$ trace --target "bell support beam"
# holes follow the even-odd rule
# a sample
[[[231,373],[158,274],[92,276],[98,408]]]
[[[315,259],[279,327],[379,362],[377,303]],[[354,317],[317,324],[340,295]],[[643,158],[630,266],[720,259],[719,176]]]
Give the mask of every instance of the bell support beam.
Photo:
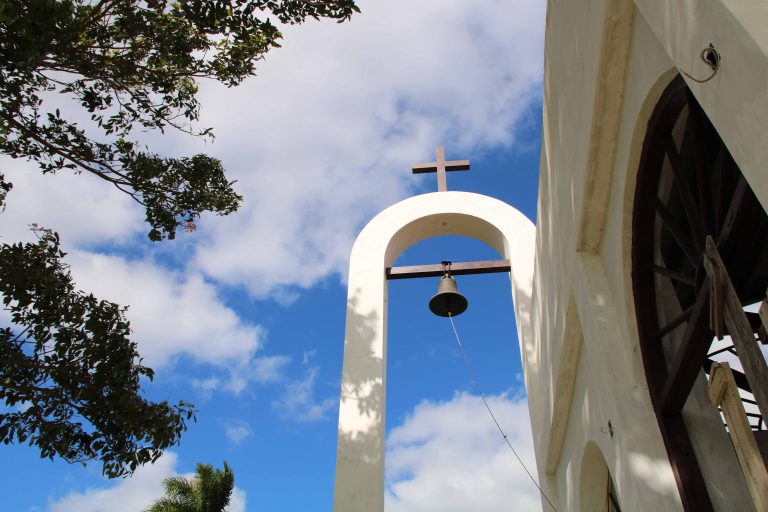
[[[511,268],[509,260],[488,260],[481,261],[454,263],[450,263],[450,274],[454,276],[460,275],[479,274],[510,272]],[[436,264],[434,265],[386,267],[386,276],[388,280],[442,276],[445,272],[443,264]]]

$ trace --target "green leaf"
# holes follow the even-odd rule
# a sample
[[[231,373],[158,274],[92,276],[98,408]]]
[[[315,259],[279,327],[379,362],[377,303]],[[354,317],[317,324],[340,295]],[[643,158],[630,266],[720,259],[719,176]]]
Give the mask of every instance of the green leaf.
[[[164,448],[177,444],[195,413],[194,406],[185,402],[176,405],[146,401],[139,386],[140,376],[153,371],[141,365],[135,342],[129,338],[130,324],[124,316],[125,308],[77,290],[66,265],[62,261],[58,235],[52,231],[37,227],[38,242],[34,243],[0,245],[0,292],[15,323],[27,329],[19,334],[9,327],[0,330],[0,399],[10,408],[21,403],[31,404],[25,409],[15,409],[0,415],[0,438],[6,443],[13,441],[39,447],[42,458],[60,457],[69,461],[102,459],[104,475],[118,477],[134,471],[140,463],[156,460]],[[30,343],[39,348],[30,351]]]

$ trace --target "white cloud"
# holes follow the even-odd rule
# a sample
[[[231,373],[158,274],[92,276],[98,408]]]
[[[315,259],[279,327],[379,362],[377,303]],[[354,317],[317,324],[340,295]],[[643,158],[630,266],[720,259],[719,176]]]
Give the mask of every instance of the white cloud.
[[[246,492],[238,487],[235,487],[232,494],[230,502],[228,506],[225,510],[225,512],[246,512]]]
[[[515,141],[515,124],[536,98],[542,72],[544,4],[541,0],[467,0],[463,2],[382,0],[362,4],[364,12],[345,24],[309,22],[299,27],[283,27],[285,41],[260,65],[259,76],[232,90],[210,82],[201,83],[202,125],[216,127],[216,144],[207,144],[180,134],[142,134],[152,151],[176,155],[204,151],[221,158],[245,199],[241,212],[227,217],[203,216],[198,233],[162,244],[165,250],[186,256],[173,272],[150,261],[121,257],[122,246],[109,256],[88,251],[94,244],[132,242],[146,233],[142,208],[104,182],[87,175],[42,176],[34,165],[3,159],[2,167],[16,186],[8,198],[8,210],[0,215],[0,235],[8,241],[30,237],[26,225],[34,221],[60,232],[79,287],[122,304],[130,304],[129,316],[146,363],[156,368],[184,354],[199,362],[217,365],[224,371],[196,384],[204,393],[223,388],[239,393],[250,382],[277,382],[287,360],[281,356],[259,357],[265,334],[261,327],[243,320],[219,298],[219,284],[245,287],[253,296],[290,302],[300,291],[331,275],[345,276],[348,256],[356,232],[372,215],[403,196],[422,179],[409,174],[412,162],[431,158],[437,145],[445,144],[448,158],[464,158]],[[322,418],[335,402],[311,397],[315,375],[310,371],[279,403],[306,420]]]
[[[435,145],[446,144],[448,158],[460,158],[515,141],[515,123],[536,98],[542,72],[544,2],[537,0],[469,0],[461,2],[391,0],[366,2],[361,13],[345,24],[309,22],[299,27],[283,27],[285,41],[260,65],[259,76],[232,90],[208,81],[201,84],[202,126],[214,125],[218,137],[214,145],[180,134],[146,135],[152,151],[180,155],[204,150],[221,158],[246,201],[239,213],[226,217],[204,216],[196,236],[165,244],[171,250],[187,249],[192,270],[174,286],[197,287],[208,295],[215,290],[200,278],[200,272],[223,283],[246,287],[253,295],[288,301],[296,297],[295,287],[309,287],[330,274],[345,275],[348,255],[356,231],[380,209],[403,197],[420,180],[409,173],[411,162],[431,158]],[[0,216],[0,233],[10,240],[30,237],[25,226],[34,221],[61,232],[66,247],[86,248],[89,244],[119,241],[145,231],[142,208],[108,184],[87,174],[44,176],[31,164],[3,159],[3,169],[15,183],[7,211]],[[169,341],[160,343],[157,357],[164,358],[186,350],[175,344],[187,332],[167,332]],[[197,357],[214,357],[199,343],[190,351]],[[187,316],[179,331],[201,327]],[[211,347],[221,337],[211,331]],[[145,293],[143,299],[160,302]]]
[[[252,435],[252,431],[248,423],[241,421],[233,421],[228,422],[225,426],[225,434],[228,439],[235,444],[238,445],[243,441]]]
[[[196,247],[194,265],[216,279],[230,284],[245,285],[256,297],[285,293],[285,287],[309,287],[331,273],[345,275],[348,254],[356,231],[379,210],[402,197],[420,179],[409,174],[412,162],[432,158],[436,144],[445,144],[448,158],[467,158],[477,151],[513,143],[516,122],[535,98],[542,71],[544,2],[538,0],[442,2],[438,0],[411,2],[390,0],[363,4],[363,13],[344,24],[314,23],[284,28],[284,46],[274,51],[260,67],[259,76],[237,90],[204,83],[202,89],[204,124],[216,127],[217,142],[204,148],[220,156],[246,199],[244,210],[232,217],[203,219],[200,230],[208,239]],[[190,141],[179,139],[179,150]]]
[[[200,392],[204,399],[209,399],[215,391],[222,389],[238,394],[245,390],[250,383],[261,384],[267,384],[282,381],[285,377],[285,368],[291,360],[289,356],[259,356],[229,362],[226,370],[227,378],[216,376],[204,378],[194,378],[190,381],[193,387]]]
[[[193,387],[203,392],[204,395],[209,396],[214,391],[219,388],[221,382],[218,377],[210,377],[203,379],[192,379],[191,382]]]
[[[0,160],[1,172],[5,174],[6,180],[13,183],[13,188],[7,197],[7,209],[0,214],[0,241],[7,243],[12,242],[33,240],[34,236],[28,229],[29,225],[35,223],[58,232],[66,247],[99,242],[118,242],[135,233],[145,230],[142,208],[127,196],[105,182],[88,174],[75,175],[72,171],[64,170],[52,175],[43,175],[35,164],[2,156]]]
[[[130,478],[120,480],[111,486],[99,488],[90,488],[82,492],[72,492],[59,499],[49,503],[48,512],[135,512],[145,510],[156,500],[164,495],[162,483],[165,479],[176,475],[177,455],[172,452],[166,452],[158,461],[153,464],[140,467]],[[235,487],[227,512],[246,512],[246,493],[241,489]],[[183,474],[187,478],[191,478],[191,474]]]
[[[223,304],[215,288],[198,273],[186,273],[168,270],[144,260],[131,261],[121,257],[78,251],[73,251],[67,258],[79,288],[94,293],[97,297],[129,306],[128,314],[140,352],[149,366],[158,367],[169,362],[174,355],[185,354],[200,362],[229,366],[251,361],[262,343],[264,333],[261,327],[242,321],[234,311]]]
[[[313,350],[307,350],[303,351],[302,355],[302,359],[301,363],[304,365],[308,364],[312,358],[313,359],[317,354],[317,350],[315,349],[311,349]]]
[[[387,494],[386,507],[389,512],[423,512],[437,510],[444,512],[522,512],[541,511],[541,503],[538,492],[501,436],[491,419],[480,397],[458,393],[452,400],[440,403],[426,401],[417,406],[401,425],[392,430],[387,440],[386,467]],[[488,402],[513,446],[533,475],[537,475],[527,405],[524,399],[513,399],[503,395],[488,397]]]
[[[333,398],[327,398],[317,402],[315,398],[315,385],[319,369],[315,367],[310,367],[302,379],[287,382],[283,395],[272,403],[272,407],[285,419],[300,422],[311,422],[326,419],[328,412],[336,407],[338,402]]]
[[[72,492],[49,505],[49,512],[134,512],[143,510],[152,504],[155,500],[163,495],[162,480],[174,475],[177,462],[177,455],[172,452],[166,452],[160,459],[153,464],[143,466],[136,470],[132,477],[118,481],[116,485],[100,488],[91,488],[81,493]]]
[[[242,392],[250,382],[261,384],[278,382],[284,378],[283,373],[286,365],[290,362],[290,358],[286,356],[265,356],[261,357],[241,360],[232,364],[229,369],[229,379],[226,385],[228,390],[236,394]]]

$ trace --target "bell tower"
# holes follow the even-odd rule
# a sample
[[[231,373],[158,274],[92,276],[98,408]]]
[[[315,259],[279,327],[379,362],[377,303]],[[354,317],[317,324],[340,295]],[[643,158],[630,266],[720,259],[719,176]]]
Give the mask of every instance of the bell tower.
[[[334,512],[384,512],[384,467],[387,323],[387,284],[389,279],[449,275],[445,265],[392,268],[392,264],[405,249],[427,238],[444,235],[458,235],[476,239],[487,244],[506,259],[499,261],[452,264],[449,273],[509,272],[517,334],[522,347],[532,342],[530,321],[534,266],[535,228],[532,222],[516,209],[499,200],[479,194],[445,190],[445,171],[469,169],[469,161],[445,161],[442,148],[438,148],[436,163],[414,165],[414,173],[437,171],[441,190],[408,198],[384,210],[368,223],[358,236],[352,250],[350,262],[337,447],[334,499]]]

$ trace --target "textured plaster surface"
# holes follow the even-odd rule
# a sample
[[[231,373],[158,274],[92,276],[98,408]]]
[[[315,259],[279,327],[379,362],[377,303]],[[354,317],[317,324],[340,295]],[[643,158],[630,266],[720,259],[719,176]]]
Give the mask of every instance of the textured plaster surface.
[[[705,85],[688,82],[764,206],[768,205],[768,135],[764,128],[768,123],[768,38],[764,29],[768,14],[768,3],[730,0],[635,0],[633,10],[624,2],[550,0],[547,17],[542,144],[536,255],[532,311],[532,344],[538,371],[526,376],[540,478],[545,490],[561,509],[577,511],[592,498],[580,494],[593,487],[584,471],[595,464],[582,462],[588,447],[591,459],[597,460],[594,450],[599,450],[613,479],[624,510],[683,510],[647,389],[637,333],[631,275],[631,225],[637,168],[649,117],[664,87],[683,69],[694,74],[707,74],[698,54],[711,40],[725,56],[719,74]],[[716,510],[750,510],[736,478],[722,479],[710,474]],[[694,427],[692,435],[703,439],[697,449],[705,458],[703,472],[718,467],[739,471],[713,436],[707,441],[706,426]],[[617,50],[604,47],[611,44],[626,50],[623,75],[603,63]],[[568,347],[574,336],[570,325],[579,325],[583,341],[578,359]],[[555,394],[564,388],[562,376],[572,381],[572,397],[568,406]],[[628,40],[611,41],[604,30],[621,26],[616,35]],[[574,306],[578,314],[578,323],[565,321]],[[600,125],[611,122],[610,132]],[[553,436],[553,428],[566,430]]]

